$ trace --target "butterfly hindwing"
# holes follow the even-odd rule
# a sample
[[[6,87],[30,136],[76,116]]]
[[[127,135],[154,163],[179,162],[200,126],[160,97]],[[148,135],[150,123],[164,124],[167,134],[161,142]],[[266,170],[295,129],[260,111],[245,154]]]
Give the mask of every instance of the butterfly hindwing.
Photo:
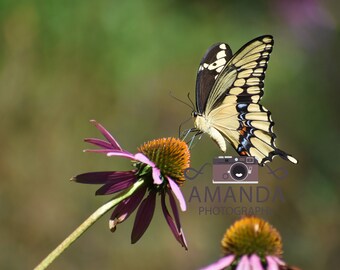
[[[225,151],[225,145],[221,143],[221,134],[234,148],[241,155],[255,156],[261,166],[267,161],[271,161],[276,154],[294,163],[298,163],[296,159],[277,148],[275,144],[275,135],[273,132],[273,123],[270,112],[258,103],[263,95],[264,81],[267,65],[273,45],[273,40],[272,36],[266,35],[254,39],[246,44],[231,57],[226,63],[219,61],[220,65],[215,65],[213,69],[210,63],[214,63],[213,59],[221,59],[212,54],[218,53],[219,44],[213,46],[207,53],[201,62],[196,85],[196,97],[197,111],[204,120],[200,119],[197,123],[217,142],[222,150]],[[225,60],[228,58],[220,58]],[[216,135],[218,131],[220,135]]]

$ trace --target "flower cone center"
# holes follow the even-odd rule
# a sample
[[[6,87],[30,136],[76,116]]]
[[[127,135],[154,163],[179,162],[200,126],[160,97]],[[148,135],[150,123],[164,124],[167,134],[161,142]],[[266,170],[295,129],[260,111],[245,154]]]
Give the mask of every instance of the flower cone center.
[[[256,253],[262,258],[268,255],[280,256],[282,253],[282,246],[281,237],[277,230],[268,223],[260,218],[254,217],[245,217],[240,220],[236,221],[226,232],[221,242],[224,254],[234,254],[240,256],[248,254],[252,254]]]
[[[157,168],[159,168],[162,174],[168,176],[172,179],[177,182],[177,184],[181,185],[185,182],[184,170],[189,167],[190,161],[190,153],[186,143],[180,139],[174,138],[163,138],[150,141],[140,146],[138,150],[146,156],[152,161],[156,164]]]

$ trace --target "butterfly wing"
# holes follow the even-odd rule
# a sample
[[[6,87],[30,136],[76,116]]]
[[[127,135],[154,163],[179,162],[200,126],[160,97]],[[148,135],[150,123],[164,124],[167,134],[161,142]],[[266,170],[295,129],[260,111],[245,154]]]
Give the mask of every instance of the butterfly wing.
[[[272,36],[267,35],[256,38],[244,45],[223,67],[216,79],[210,91],[205,104],[204,114],[208,123],[222,134],[225,139],[230,142],[240,155],[244,155],[255,156],[261,165],[270,160],[277,155],[296,164],[297,160],[276,147],[275,142],[275,135],[273,132],[273,127],[274,123],[271,118],[270,112],[258,103],[263,95],[264,80],[269,58],[273,45],[273,40]]]
[[[209,95],[218,76],[232,56],[232,52],[230,48],[227,44],[223,43],[218,43],[211,46],[207,51],[201,61],[199,67],[197,75],[196,84],[196,109],[198,113],[202,114],[205,110],[206,105]]]

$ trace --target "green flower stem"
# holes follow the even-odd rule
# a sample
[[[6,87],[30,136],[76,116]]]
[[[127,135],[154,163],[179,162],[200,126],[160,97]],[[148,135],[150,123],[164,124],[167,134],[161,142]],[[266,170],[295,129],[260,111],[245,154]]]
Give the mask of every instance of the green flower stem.
[[[116,197],[99,208],[90,216],[58,246],[44,259],[40,263],[40,264],[35,267],[34,270],[41,270],[45,269],[58,257],[74,242],[92,225],[101,217],[111,209],[123,200],[130,196],[143,184],[144,180],[140,180],[135,183],[132,187],[125,191],[120,194]]]

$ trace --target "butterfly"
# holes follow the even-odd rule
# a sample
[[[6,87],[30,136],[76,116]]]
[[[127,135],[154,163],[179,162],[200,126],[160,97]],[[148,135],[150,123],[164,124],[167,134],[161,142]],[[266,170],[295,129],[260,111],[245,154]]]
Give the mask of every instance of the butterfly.
[[[270,112],[259,103],[263,93],[265,74],[270,55],[274,44],[273,37],[269,35],[263,35],[248,42],[233,55],[229,46],[225,43],[218,43],[211,46],[203,57],[198,70],[196,84],[196,105],[193,113],[195,129],[191,130],[196,132],[193,138],[199,134],[206,133],[214,140],[222,151],[226,152],[227,146],[226,142],[230,143],[241,156],[254,156],[260,165],[272,161],[273,157],[277,156],[296,164],[297,160],[292,156],[277,148],[275,144],[276,136],[273,131],[273,123]]]

